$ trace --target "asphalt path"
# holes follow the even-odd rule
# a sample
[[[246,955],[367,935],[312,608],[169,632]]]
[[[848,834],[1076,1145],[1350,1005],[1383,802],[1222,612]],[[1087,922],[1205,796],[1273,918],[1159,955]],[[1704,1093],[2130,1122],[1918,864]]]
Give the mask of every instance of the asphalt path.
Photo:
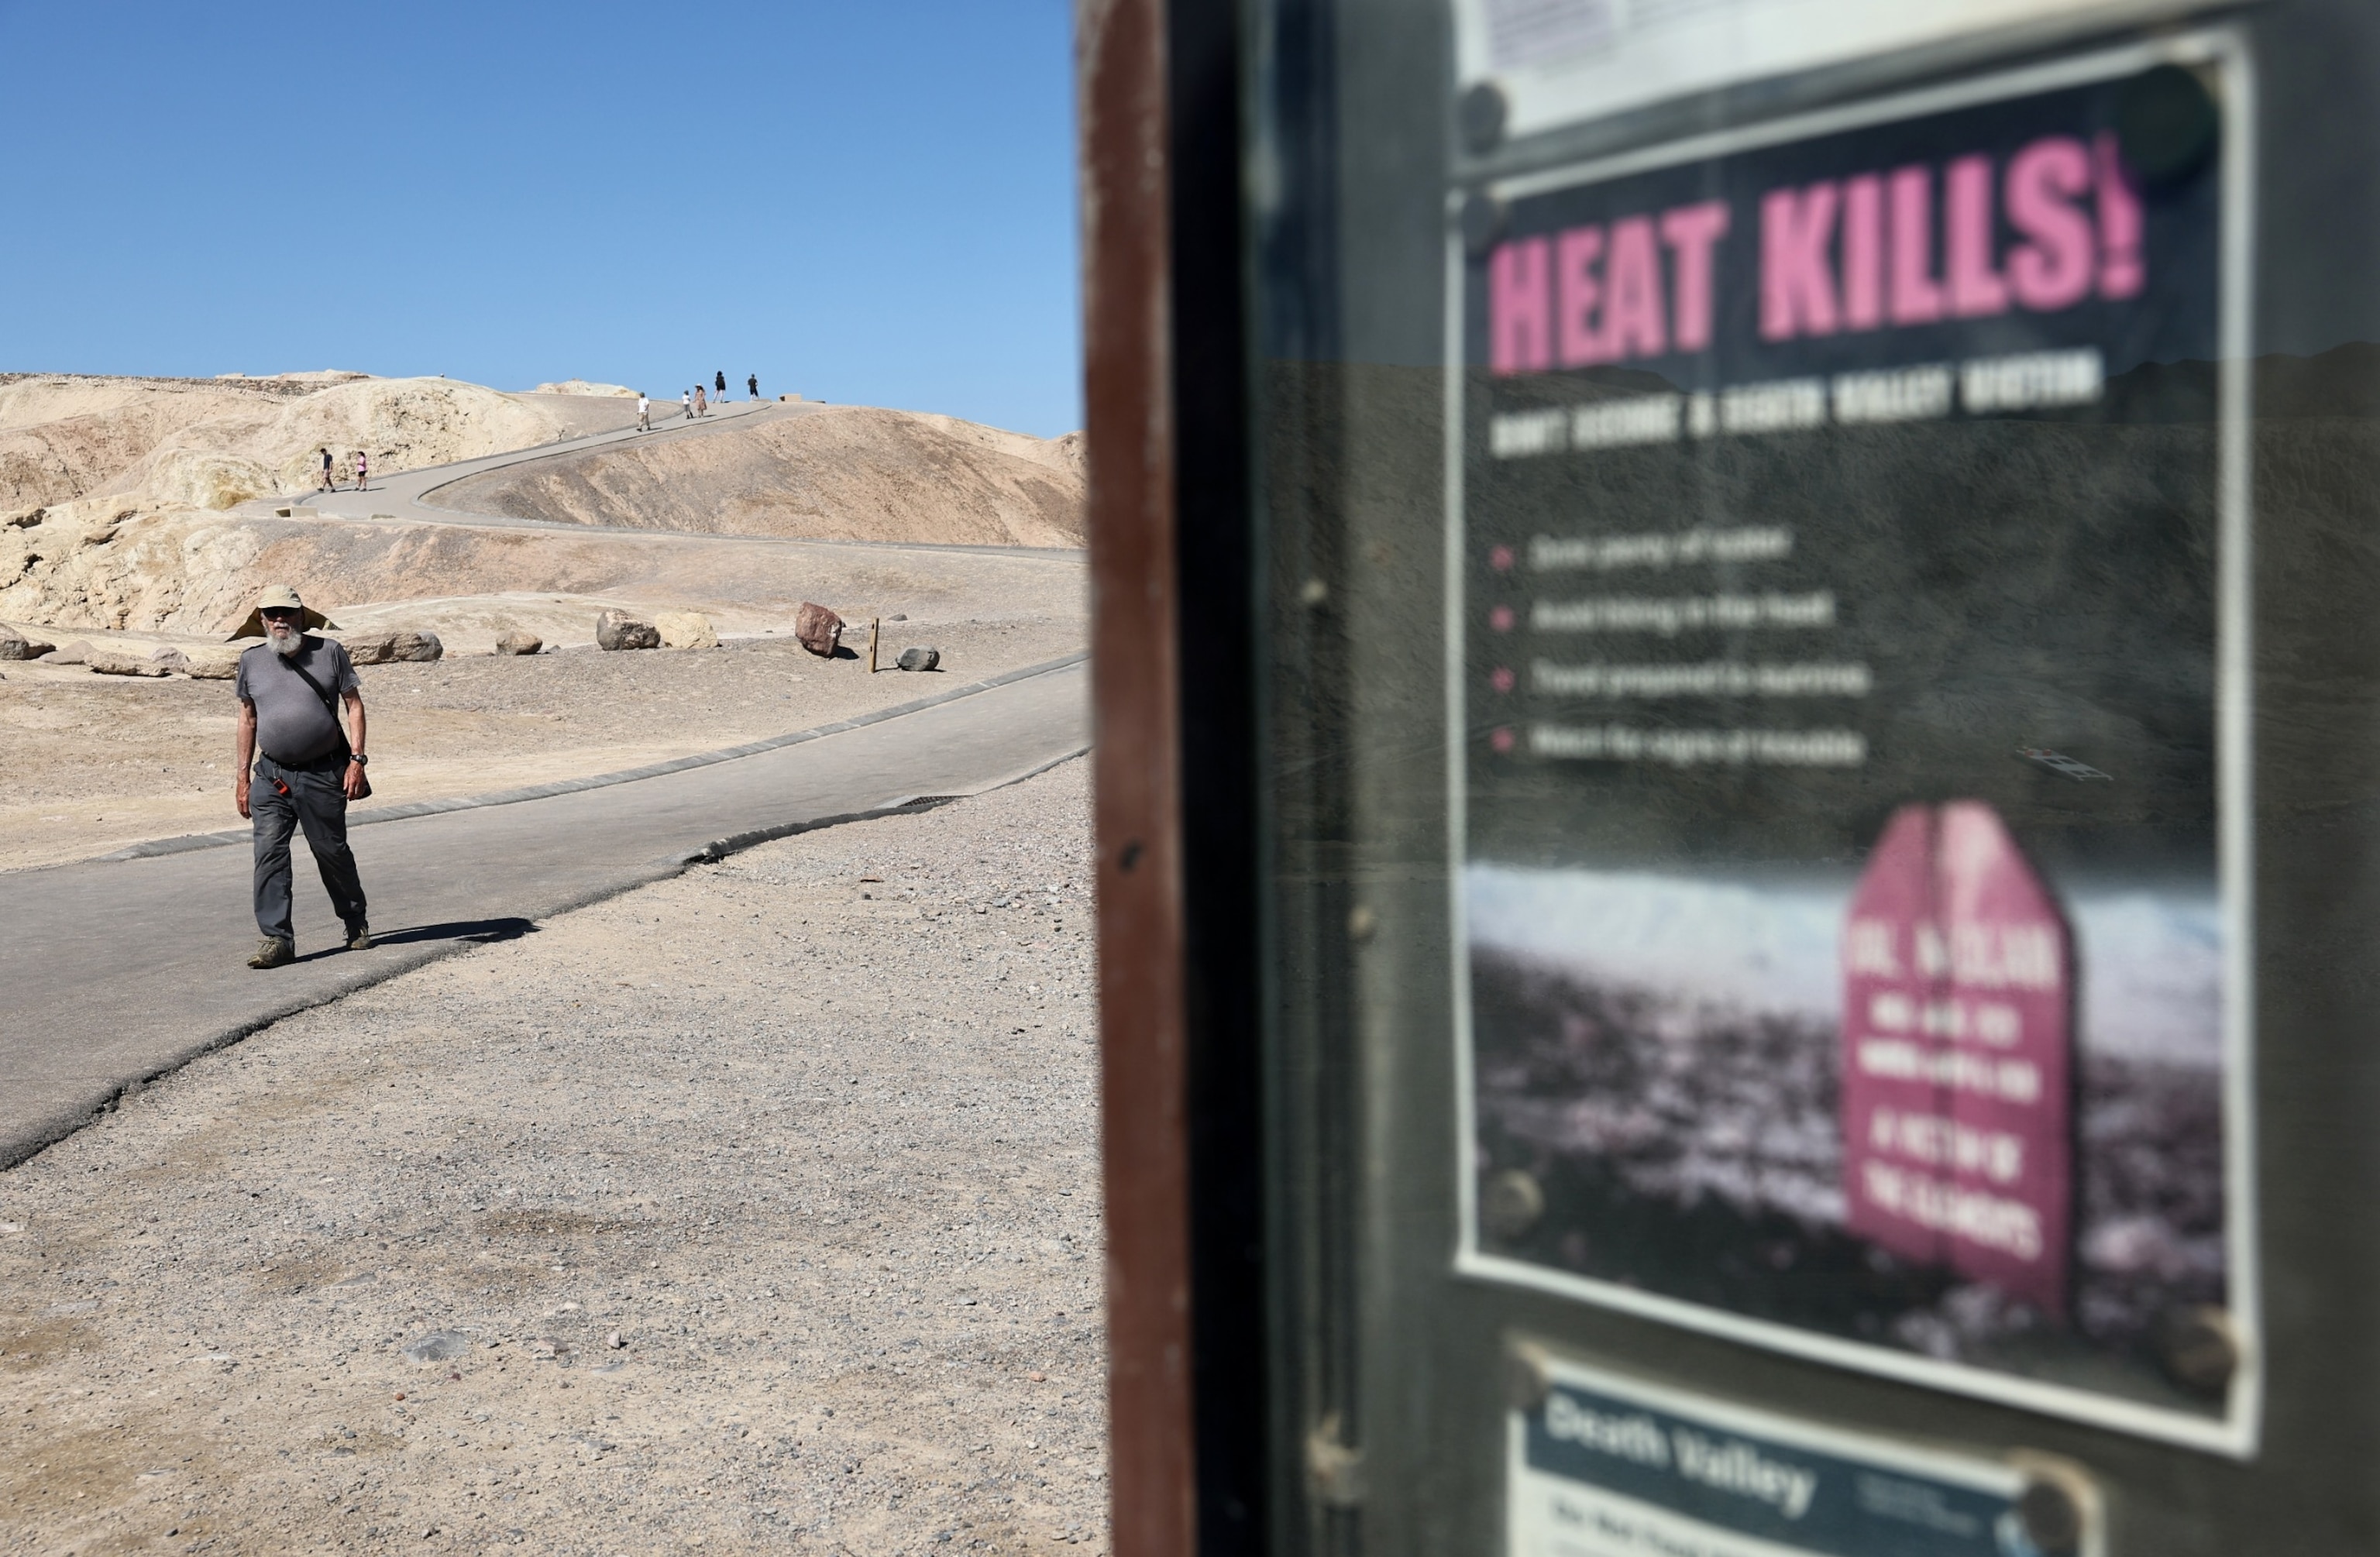
[[[299,508],[339,518],[389,520],[488,528],[552,529],[577,533],[614,529],[641,536],[667,533],[642,527],[579,525],[449,508],[427,500],[439,489],[472,476],[624,443],[666,441],[722,434],[756,422],[808,415],[817,408],[809,403],[747,402],[724,405],[699,421],[684,419],[676,401],[652,406],[652,430],[642,432],[633,425],[440,466],[419,468],[375,477],[366,488],[310,493],[242,506],[256,510]]]
[[[1050,668],[959,690],[905,712],[825,729],[745,755],[563,793],[351,826],[379,947],[348,954],[301,839],[295,845],[299,963],[265,973],[244,967],[259,938],[249,910],[250,853],[242,845],[190,848],[12,873],[0,898],[0,1166],[12,1165],[81,1126],[131,1086],[272,1022],[472,943],[531,933],[540,919],[682,870],[689,861],[831,821],[994,788],[1081,751],[1088,746],[1087,669],[1079,656]],[[683,929],[655,927],[657,950],[687,951]]]
[[[636,525],[601,525],[536,518],[451,507],[438,501],[442,490],[479,474],[563,458],[601,446],[735,434],[761,422],[817,414],[820,403],[722,403],[707,419],[688,421],[673,400],[664,418],[662,405],[656,403],[650,432],[628,427],[447,464],[376,476],[368,487],[288,495],[243,505],[238,512],[258,514],[296,513],[336,520],[395,522],[480,529],[543,530],[582,536],[612,536],[692,545],[775,545],[796,551],[806,548],[971,553],[1046,558],[1075,565],[1086,555],[1081,549],[900,541],[830,540],[722,532],[668,530]]]

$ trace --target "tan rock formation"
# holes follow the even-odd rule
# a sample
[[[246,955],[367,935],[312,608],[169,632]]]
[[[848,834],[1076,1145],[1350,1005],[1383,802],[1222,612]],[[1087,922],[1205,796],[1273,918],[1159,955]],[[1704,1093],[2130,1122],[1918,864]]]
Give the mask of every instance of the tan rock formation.
[[[708,616],[698,611],[681,611],[658,612],[653,619],[663,647],[676,649],[703,649],[718,647],[720,640]]]

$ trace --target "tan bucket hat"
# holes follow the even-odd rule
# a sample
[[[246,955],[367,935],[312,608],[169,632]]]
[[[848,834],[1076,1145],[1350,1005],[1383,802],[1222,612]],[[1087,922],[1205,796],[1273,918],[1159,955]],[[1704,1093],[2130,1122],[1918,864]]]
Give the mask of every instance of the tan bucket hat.
[[[266,608],[293,609],[300,612],[301,629],[309,631],[337,627],[321,613],[306,607],[296,590],[286,584],[266,586],[261,590],[255,605],[230,635],[231,640],[267,636],[261,614]]]

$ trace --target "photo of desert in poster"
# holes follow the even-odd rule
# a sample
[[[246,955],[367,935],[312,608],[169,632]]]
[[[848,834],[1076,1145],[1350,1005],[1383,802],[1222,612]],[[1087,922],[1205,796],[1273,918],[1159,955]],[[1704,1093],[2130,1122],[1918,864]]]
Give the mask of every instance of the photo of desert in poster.
[[[2006,1236],[1971,1212],[1975,1246],[2034,1255],[1996,1279],[1962,1272],[1957,1259],[1896,1252],[1852,1225],[1863,1186],[1846,1170],[1878,1128],[1871,1111],[1864,1138],[1845,1139],[1845,1077],[1881,1039],[1871,1010],[1845,1013],[1843,967],[1856,879],[1847,874],[1770,875],[1533,869],[1477,863],[1465,874],[1475,1030],[1475,1102],[1487,1240],[1511,1254],[1629,1287],[1949,1360],[2024,1370],[2085,1341],[2157,1371],[2162,1325],[2227,1297],[2222,1163],[2223,921],[2212,882],[2078,882],[2062,897],[2083,975],[2075,1000],[2071,1264],[2042,1283],[2023,1273],[2067,1264],[2045,1241]],[[1977,1185],[1983,1205],[2049,1210],[2013,1193],[2026,1150],[2069,1137],[2062,1120],[2041,1131],[1942,1128],[1939,1146],[1904,1127],[1882,1152],[1935,1183]],[[1523,1229],[1504,1174],[1526,1174],[1544,1210]],[[1937,1048],[1998,1062],[2009,1050],[1979,1039]],[[1944,1001],[1936,1010],[1996,1009],[1990,1002]],[[1954,1105],[1956,1088],[1929,1089]]]
[[[1454,863],[1467,1270],[1877,1370],[2188,1437],[2234,1420],[2253,1306],[2227,1151],[2241,1075],[2244,857],[2225,757],[2244,736],[2225,614],[2246,516],[2225,502],[2220,71],[2132,65],[2045,91],[1973,91],[1886,121],[1624,169],[1514,180],[1471,227],[1462,317],[1461,850]]]

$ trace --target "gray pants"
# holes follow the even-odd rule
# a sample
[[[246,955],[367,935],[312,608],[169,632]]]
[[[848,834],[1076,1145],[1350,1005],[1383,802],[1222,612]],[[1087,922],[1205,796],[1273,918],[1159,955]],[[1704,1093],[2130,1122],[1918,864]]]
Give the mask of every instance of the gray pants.
[[[367,920],[366,904],[355,858],[346,842],[344,770],[287,770],[260,753],[250,791],[254,858],[253,897],[258,927],[263,935],[293,942],[291,841],[293,830],[302,829],[334,910],[351,931]]]

